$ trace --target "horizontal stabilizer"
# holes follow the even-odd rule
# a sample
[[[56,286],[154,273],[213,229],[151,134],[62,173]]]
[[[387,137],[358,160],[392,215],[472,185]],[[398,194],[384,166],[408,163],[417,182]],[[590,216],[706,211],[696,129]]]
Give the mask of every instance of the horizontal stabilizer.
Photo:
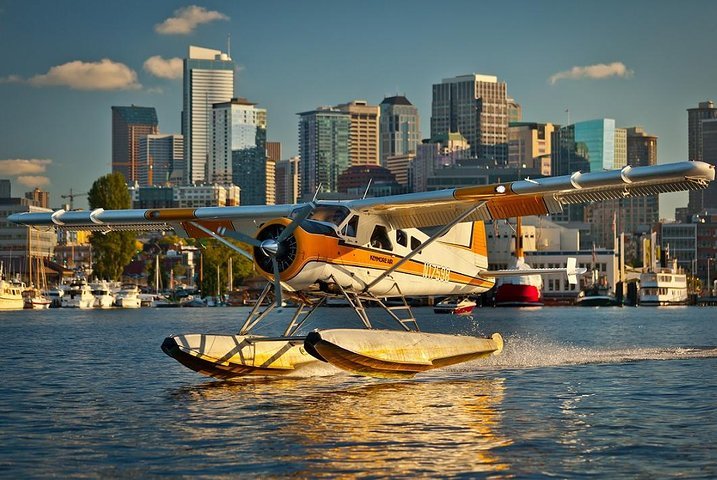
[[[564,268],[550,268],[528,269],[510,269],[492,270],[481,271],[480,276],[497,278],[504,277],[509,277],[535,275],[543,275],[566,274],[569,284],[577,284],[577,276],[585,274],[587,270],[586,268],[576,268],[576,260],[573,256],[567,259],[567,266]]]

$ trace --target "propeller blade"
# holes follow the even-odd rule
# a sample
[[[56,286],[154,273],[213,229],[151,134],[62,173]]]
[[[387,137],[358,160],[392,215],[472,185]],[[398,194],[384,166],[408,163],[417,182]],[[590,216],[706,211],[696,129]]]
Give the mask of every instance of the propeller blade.
[[[281,233],[277,239],[277,242],[280,243],[290,237],[296,229],[313,211],[315,207],[315,202],[311,202],[306,205],[302,207],[294,219]]]
[[[255,238],[249,235],[236,231],[232,231],[226,230],[228,231],[223,232],[223,235],[234,239],[250,245],[250,246],[259,247],[261,246],[261,242]]]
[[[272,262],[274,277],[275,302],[277,307],[281,307],[282,301],[282,289],[281,285],[279,268],[277,258],[273,256],[271,258]]]

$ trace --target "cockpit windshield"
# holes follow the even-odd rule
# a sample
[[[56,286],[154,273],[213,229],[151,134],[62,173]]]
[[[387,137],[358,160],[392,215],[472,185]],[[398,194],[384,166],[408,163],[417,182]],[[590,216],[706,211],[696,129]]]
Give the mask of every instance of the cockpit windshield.
[[[308,218],[310,220],[331,223],[338,226],[345,220],[349,213],[349,210],[345,207],[341,206],[321,205],[316,207]]]

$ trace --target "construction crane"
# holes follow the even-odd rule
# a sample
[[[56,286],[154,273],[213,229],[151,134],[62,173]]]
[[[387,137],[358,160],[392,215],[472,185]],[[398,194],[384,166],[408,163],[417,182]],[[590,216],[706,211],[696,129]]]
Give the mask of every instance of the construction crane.
[[[64,198],[69,198],[69,204],[70,210],[74,210],[73,203],[75,197],[85,196],[89,194],[87,192],[81,193],[73,193],[72,189],[71,188],[68,194],[61,195],[61,198],[66,199]]]

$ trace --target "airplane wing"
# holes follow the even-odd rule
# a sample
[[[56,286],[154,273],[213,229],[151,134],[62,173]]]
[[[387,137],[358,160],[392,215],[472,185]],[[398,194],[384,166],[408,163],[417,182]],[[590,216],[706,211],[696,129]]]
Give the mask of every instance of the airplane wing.
[[[348,201],[341,203],[365,214],[381,215],[396,228],[424,227],[448,224],[469,209],[479,207],[462,221],[499,219],[561,212],[563,205],[705,188],[715,177],[715,166],[702,162],[682,162],[669,164],[586,173],[494,184]],[[23,213],[11,215],[8,219],[12,222],[29,226],[50,225],[72,230],[109,231],[115,230],[164,231],[172,230],[181,235],[204,237],[209,236],[191,224],[196,223],[215,231],[223,229],[251,234],[265,221],[289,215],[308,204],[288,205],[149,209],[73,211],[58,211],[50,213]],[[332,204],[337,202],[318,202]]]
[[[478,204],[483,204],[463,221],[502,219],[520,216],[539,215],[562,212],[563,205],[584,203],[635,196],[643,196],[678,191],[704,189],[715,177],[715,166],[702,162],[680,162],[654,166],[628,167],[618,170],[584,173],[577,172],[570,175],[477,186],[376,198],[368,198],[349,202],[350,206],[364,213],[382,215],[396,228],[424,227],[447,224],[461,213]]]

